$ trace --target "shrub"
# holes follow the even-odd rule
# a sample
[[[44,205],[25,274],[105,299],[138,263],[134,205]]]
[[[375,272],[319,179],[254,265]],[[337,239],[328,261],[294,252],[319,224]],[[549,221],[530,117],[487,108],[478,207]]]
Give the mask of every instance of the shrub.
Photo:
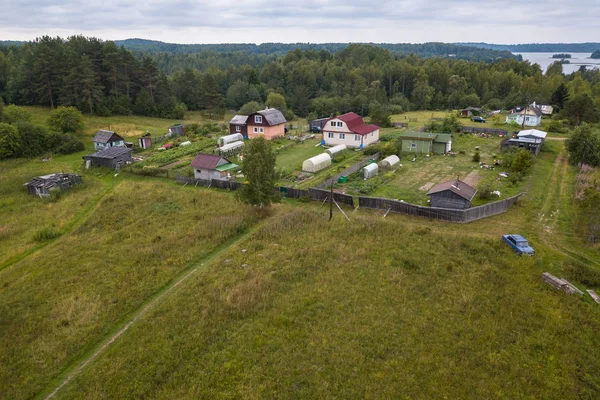
[[[52,130],[64,133],[70,132],[75,133],[81,132],[85,126],[84,119],[82,113],[74,107],[68,107],[60,106],[51,112],[47,122],[48,125]]]
[[[488,200],[492,198],[492,191],[494,191],[494,181],[489,179],[482,181],[478,186],[478,196],[479,198],[484,200]]]
[[[44,227],[35,233],[33,237],[33,240],[40,243],[48,241],[56,238],[60,236],[60,232],[57,231],[50,227]]]
[[[69,154],[81,151],[83,151],[85,148],[84,144],[80,141],[72,134],[66,134],[62,136],[62,141],[60,145],[54,151],[59,154]]]
[[[472,159],[473,162],[480,162],[481,157],[479,151],[476,151],[473,156]]]

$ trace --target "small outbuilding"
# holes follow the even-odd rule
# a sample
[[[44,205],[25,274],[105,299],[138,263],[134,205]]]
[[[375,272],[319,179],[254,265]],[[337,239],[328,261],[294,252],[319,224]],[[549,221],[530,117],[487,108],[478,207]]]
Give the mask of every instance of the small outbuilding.
[[[147,149],[152,147],[152,139],[149,133],[146,133],[143,137],[139,138],[138,139],[138,146],[143,149]]]
[[[383,171],[392,171],[396,169],[400,166],[400,158],[396,155],[390,155],[382,160],[379,164],[379,165]]]
[[[229,180],[231,177],[234,169],[238,168],[238,165],[232,163],[227,159],[219,155],[199,153],[194,159],[191,164],[191,166],[194,170],[194,175],[196,179],[200,179],[209,180],[213,179],[220,180]]]
[[[115,132],[107,130],[99,130],[96,134],[93,139],[94,147],[96,149],[102,149],[112,147],[125,146],[125,142],[123,138]]]
[[[470,117],[474,115],[480,115],[482,111],[482,109],[478,107],[468,107],[462,110],[461,111],[461,116],[464,117]]]
[[[535,129],[530,129],[528,130],[524,130],[520,131],[517,135],[517,138],[521,139],[523,138],[536,139],[540,139],[544,142],[547,136],[547,132]]]
[[[24,186],[27,187],[29,194],[41,197],[48,197],[50,194],[50,190],[67,190],[74,186],[82,183],[81,175],[60,173],[56,173],[54,174],[46,175],[33,178],[30,182],[25,183]]]
[[[458,179],[446,182],[434,186],[427,194],[430,198],[430,205],[434,207],[456,209],[466,209],[471,207],[471,203],[477,191],[477,189],[466,183]]]
[[[377,164],[373,162],[374,163],[369,164],[362,168],[363,173],[363,177],[366,181],[367,180],[376,176],[377,176],[379,168]]]
[[[220,154],[225,157],[233,156],[242,152],[243,151],[244,143],[243,141],[234,141],[236,142],[229,143],[222,146],[219,149]]]
[[[324,169],[330,166],[332,162],[332,159],[330,155],[326,153],[323,153],[308,159],[303,162],[302,166],[302,170],[306,172],[310,172],[314,173]]]
[[[226,135],[218,138],[218,146],[221,147],[234,142],[238,141],[242,141],[244,140],[244,136],[240,133],[233,133],[235,134]]]
[[[177,124],[168,128],[168,136],[181,136],[185,135],[185,126],[182,124]]]
[[[114,169],[122,165],[132,161],[132,149],[125,147],[111,147],[99,151],[95,153],[89,154],[82,157],[86,162],[86,168],[90,168],[92,166],[102,167]]]
[[[335,158],[335,156],[340,154],[347,150],[347,146],[345,144],[341,144],[332,147],[324,151],[328,154],[333,158]]]
[[[452,134],[438,134],[433,141],[433,154],[445,154],[451,151],[452,147]]]
[[[308,122],[309,126],[309,131],[312,132],[322,132],[327,122],[330,118],[318,118],[320,119],[311,120]]]
[[[501,143],[501,151],[505,151],[510,150],[511,147],[517,148],[522,148],[531,151],[532,155],[537,156],[541,150],[543,140],[538,138],[537,139],[526,137],[518,138],[510,138],[504,139]]]

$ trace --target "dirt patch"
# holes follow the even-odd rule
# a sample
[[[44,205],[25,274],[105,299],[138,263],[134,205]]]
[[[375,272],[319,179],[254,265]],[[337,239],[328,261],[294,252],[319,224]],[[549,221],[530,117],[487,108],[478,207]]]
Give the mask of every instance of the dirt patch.
[[[478,170],[473,170],[463,179],[462,180],[466,183],[474,187],[476,187],[477,183],[481,180],[481,177]]]
[[[420,187],[419,186],[419,190],[423,191],[427,191],[432,188],[435,184],[432,182],[428,182]]]

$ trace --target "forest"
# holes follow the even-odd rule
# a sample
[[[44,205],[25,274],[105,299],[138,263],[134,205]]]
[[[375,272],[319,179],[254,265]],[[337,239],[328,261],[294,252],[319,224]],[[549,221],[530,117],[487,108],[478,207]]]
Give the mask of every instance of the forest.
[[[506,109],[535,101],[539,104],[552,104],[560,113],[558,117],[568,119],[573,124],[597,121],[600,102],[600,72],[596,69],[564,75],[559,61],[544,71],[536,64],[509,58],[500,59],[494,62],[471,62],[454,58],[422,57],[414,54],[400,55],[378,45],[350,44],[339,50],[295,49],[282,54],[253,54],[241,51],[221,52],[205,49],[197,53],[150,52],[130,51],[114,42],[77,36],[61,39],[46,36],[22,45],[0,46],[0,96],[5,104],[59,106],[74,106],[86,113],[101,115],[135,114],[180,119],[186,110],[199,110],[220,116],[226,109],[237,110],[248,104],[263,106],[270,94],[278,94],[278,107],[283,107],[288,116],[319,117],[351,111],[366,115],[375,110],[396,113],[413,110],[454,109],[470,106],[484,106],[490,109]]]

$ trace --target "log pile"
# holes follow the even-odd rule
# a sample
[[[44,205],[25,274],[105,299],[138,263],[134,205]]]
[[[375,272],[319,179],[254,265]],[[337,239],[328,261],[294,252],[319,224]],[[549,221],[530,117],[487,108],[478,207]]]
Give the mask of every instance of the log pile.
[[[558,278],[546,272],[542,276],[543,280],[555,288],[564,292],[568,294],[572,294],[577,293],[583,295],[583,292],[566,280],[564,279]]]

